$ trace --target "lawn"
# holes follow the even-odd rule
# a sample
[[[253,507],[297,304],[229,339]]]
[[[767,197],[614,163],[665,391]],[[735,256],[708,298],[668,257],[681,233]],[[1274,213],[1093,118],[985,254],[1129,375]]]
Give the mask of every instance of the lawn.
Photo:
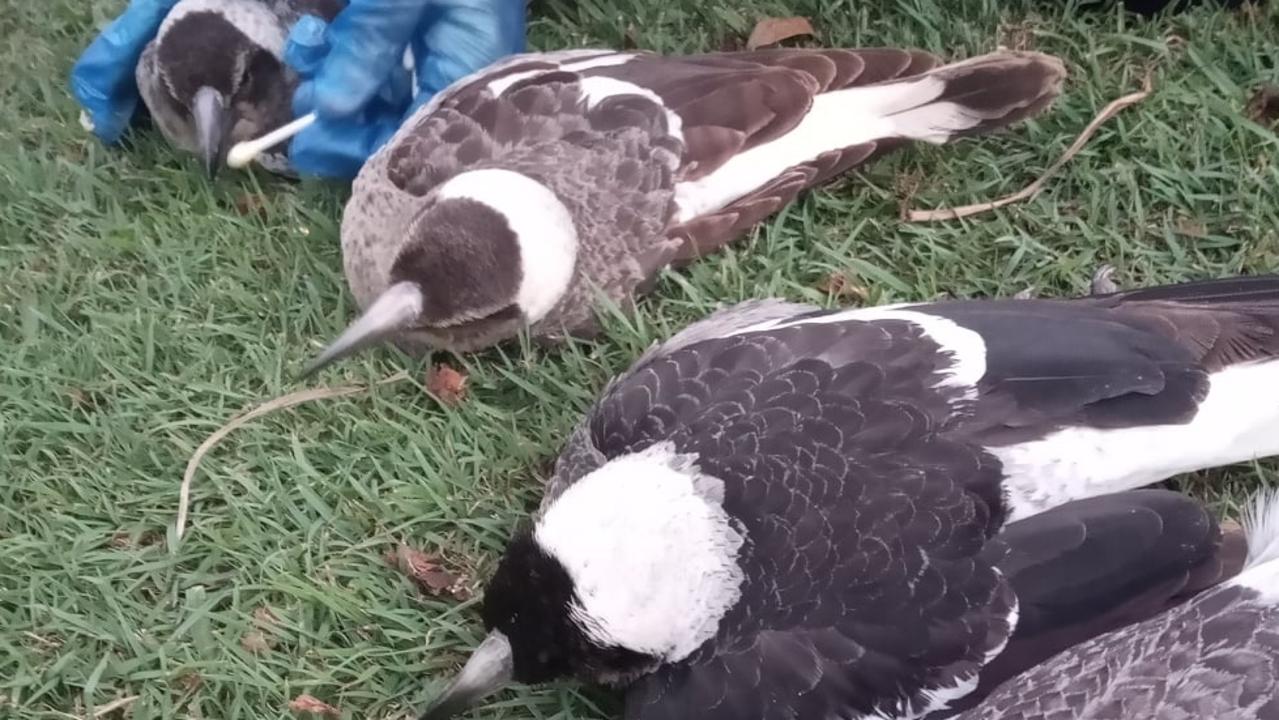
[[[273,414],[233,433],[205,459],[194,485],[191,523],[180,542],[173,531],[179,484],[186,461],[203,439],[242,409],[298,388],[291,374],[350,319],[354,310],[341,276],[337,228],[346,188],[230,172],[209,183],[195,159],[176,155],[152,131],[136,131],[125,149],[105,149],[81,131],[63,79],[75,55],[122,0],[5,1],[0,20],[0,397],[0,718],[90,717],[113,701],[137,696],[110,718],[288,718],[290,699],[309,693],[354,718],[400,718],[423,706],[482,635],[476,601],[426,595],[382,559],[398,542],[432,551],[476,584],[490,572],[509,532],[538,498],[539,482],[566,432],[604,382],[649,344],[720,303],[772,294],[826,304],[1010,295],[1031,286],[1046,296],[1083,292],[1094,265],[1110,261],[1129,285],[1273,270],[1279,262],[1279,136],[1244,112],[1250,93],[1261,81],[1279,82],[1279,8],[1252,14],[1205,11],[1147,22],[1109,12],[1081,17],[1055,1],[935,0],[767,0],[746,6],[726,0],[550,0],[534,9],[530,43],[539,48],[634,44],[667,53],[730,47],[762,16],[808,15],[825,45],[912,45],[957,58],[1011,44],[1064,56],[1072,73],[1063,98],[1050,113],[1001,137],[902,152],[807,197],[727,252],[665,278],[634,320],[613,319],[603,341],[552,351],[516,345],[448,362],[469,374],[465,402],[446,407],[425,392],[425,362],[383,349],[324,372],[316,384],[369,383],[407,368],[410,380]],[[902,201],[926,208],[980,201],[1016,190],[1047,168],[1103,104],[1138,87],[1152,68],[1155,94],[1111,120],[1041,196],[1024,203],[961,221],[909,225],[898,219]],[[617,714],[611,697],[565,686],[505,693],[475,717],[602,718]],[[1234,467],[1181,481],[1226,513],[1279,466]],[[819,289],[833,272],[866,289],[866,300],[841,298]]]

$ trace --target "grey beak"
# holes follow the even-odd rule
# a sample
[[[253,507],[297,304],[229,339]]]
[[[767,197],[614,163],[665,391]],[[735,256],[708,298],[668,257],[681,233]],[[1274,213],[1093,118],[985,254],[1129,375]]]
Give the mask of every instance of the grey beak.
[[[191,111],[196,134],[196,141],[209,178],[215,177],[222,160],[222,150],[228,127],[228,112],[225,100],[221,93],[214,89],[206,86],[198,89],[194,95]]]
[[[299,379],[305,379],[330,364],[383,340],[392,335],[411,326],[421,315],[424,301],[421,289],[415,282],[405,281],[391,286],[376,299],[373,304],[315,359],[308,364],[300,374]]]
[[[494,629],[473,653],[459,674],[439,698],[420,716],[419,720],[445,720],[469,708],[479,701],[510,683],[513,678],[513,654],[508,638],[502,633]]]

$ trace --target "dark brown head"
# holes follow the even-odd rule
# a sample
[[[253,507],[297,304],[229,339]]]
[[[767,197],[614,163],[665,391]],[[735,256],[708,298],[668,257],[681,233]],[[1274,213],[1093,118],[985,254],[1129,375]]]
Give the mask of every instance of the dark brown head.
[[[200,154],[211,176],[222,162],[230,145],[258,137],[292,119],[292,97],[298,78],[280,59],[288,29],[266,4],[256,0],[182,0],[167,19],[151,50],[149,71],[157,77],[138,80],[157,89],[144,95],[153,114],[163,115],[159,126],[180,128],[186,137],[182,143]]]
[[[462,173],[439,186],[424,202],[423,207],[409,225],[390,265],[386,289],[363,313],[304,373],[309,373],[369,345],[408,331],[419,333],[450,349],[475,349],[516,337],[524,327],[548,318],[569,291],[575,273],[578,237],[575,224],[567,208],[547,186],[525,175],[507,169],[484,169]]]

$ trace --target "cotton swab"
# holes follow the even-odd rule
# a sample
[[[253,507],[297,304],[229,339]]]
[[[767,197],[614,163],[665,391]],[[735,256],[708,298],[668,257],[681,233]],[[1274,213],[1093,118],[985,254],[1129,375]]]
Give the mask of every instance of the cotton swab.
[[[226,162],[229,167],[238,169],[246,166],[265,150],[297,134],[313,123],[316,119],[316,113],[308,113],[276,129],[257,139],[238,143],[231,148],[227,155]]]

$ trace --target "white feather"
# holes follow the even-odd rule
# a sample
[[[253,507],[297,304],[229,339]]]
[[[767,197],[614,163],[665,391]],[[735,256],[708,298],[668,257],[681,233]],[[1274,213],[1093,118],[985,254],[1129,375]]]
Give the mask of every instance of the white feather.
[[[946,142],[955,132],[975,126],[981,119],[965,112],[963,107],[950,102],[930,103],[945,89],[945,82],[937,77],[925,76],[914,80],[840,90],[817,95],[808,113],[791,131],[776,139],[736,155],[707,176],[676,185],[677,221],[684,222],[719,209],[761,187],[790,168],[812,160],[824,153],[880,139],[899,137],[938,143]]]
[[[732,332],[730,335],[746,334],[779,328],[811,324],[828,324],[848,322],[868,322],[898,320],[908,322],[918,327],[924,337],[937,344],[943,353],[951,358],[951,366],[942,371],[943,377],[937,387],[956,387],[964,389],[966,397],[975,397],[976,384],[986,372],[986,347],[981,335],[946,318],[910,310],[912,304],[897,304],[869,308],[853,309],[805,318],[772,320]]]
[[[1279,454],[1279,360],[1230,366],[1211,375],[1209,391],[1191,422],[1117,429],[1068,427],[1038,440],[987,449],[1003,463],[1011,510],[1010,521],[1020,519],[1074,499],[1138,488],[1183,473]]]
[[[511,170],[490,168],[461,173],[439,186],[435,194],[441,199],[466,198],[484,203],[505,217],[519,244],[522,273],[516,300],[530,322],[536,322],[546,316],[559,301],[571,283],[575,267],[579,240],[572,215],[554,192],[538,181]]]
[[[1264,600],[1279,603],[1279,489],[1272,488],[1259,492],[1253,499],[1251,505],[1244,513],[1243,523],[1248,545],[1248,557],[1244,570],[1226,584],[1240,585],[1257,591]]]
[[[279,18],[266,4],[256,0],[181,0],[165,17],[156,37],[162,37],[175,22],[190,13],[207,12],[221,15],[256,45],[266,50],[277,58],[282,58],[286,39],[286,30]]]
[[[613,460],[569,487],[547,510],[535,528],[535,538],[541,547],[565,565],[582,605],[573,609],[573,617],[591,638],[600,644],[624,647],[672,662],[680,661],[716,634],[721,617],[738,601],[745,576],[735,560],[745,539],[722,507],[723,482],[698,471],[688,456],[677,456],[669,442]]]

